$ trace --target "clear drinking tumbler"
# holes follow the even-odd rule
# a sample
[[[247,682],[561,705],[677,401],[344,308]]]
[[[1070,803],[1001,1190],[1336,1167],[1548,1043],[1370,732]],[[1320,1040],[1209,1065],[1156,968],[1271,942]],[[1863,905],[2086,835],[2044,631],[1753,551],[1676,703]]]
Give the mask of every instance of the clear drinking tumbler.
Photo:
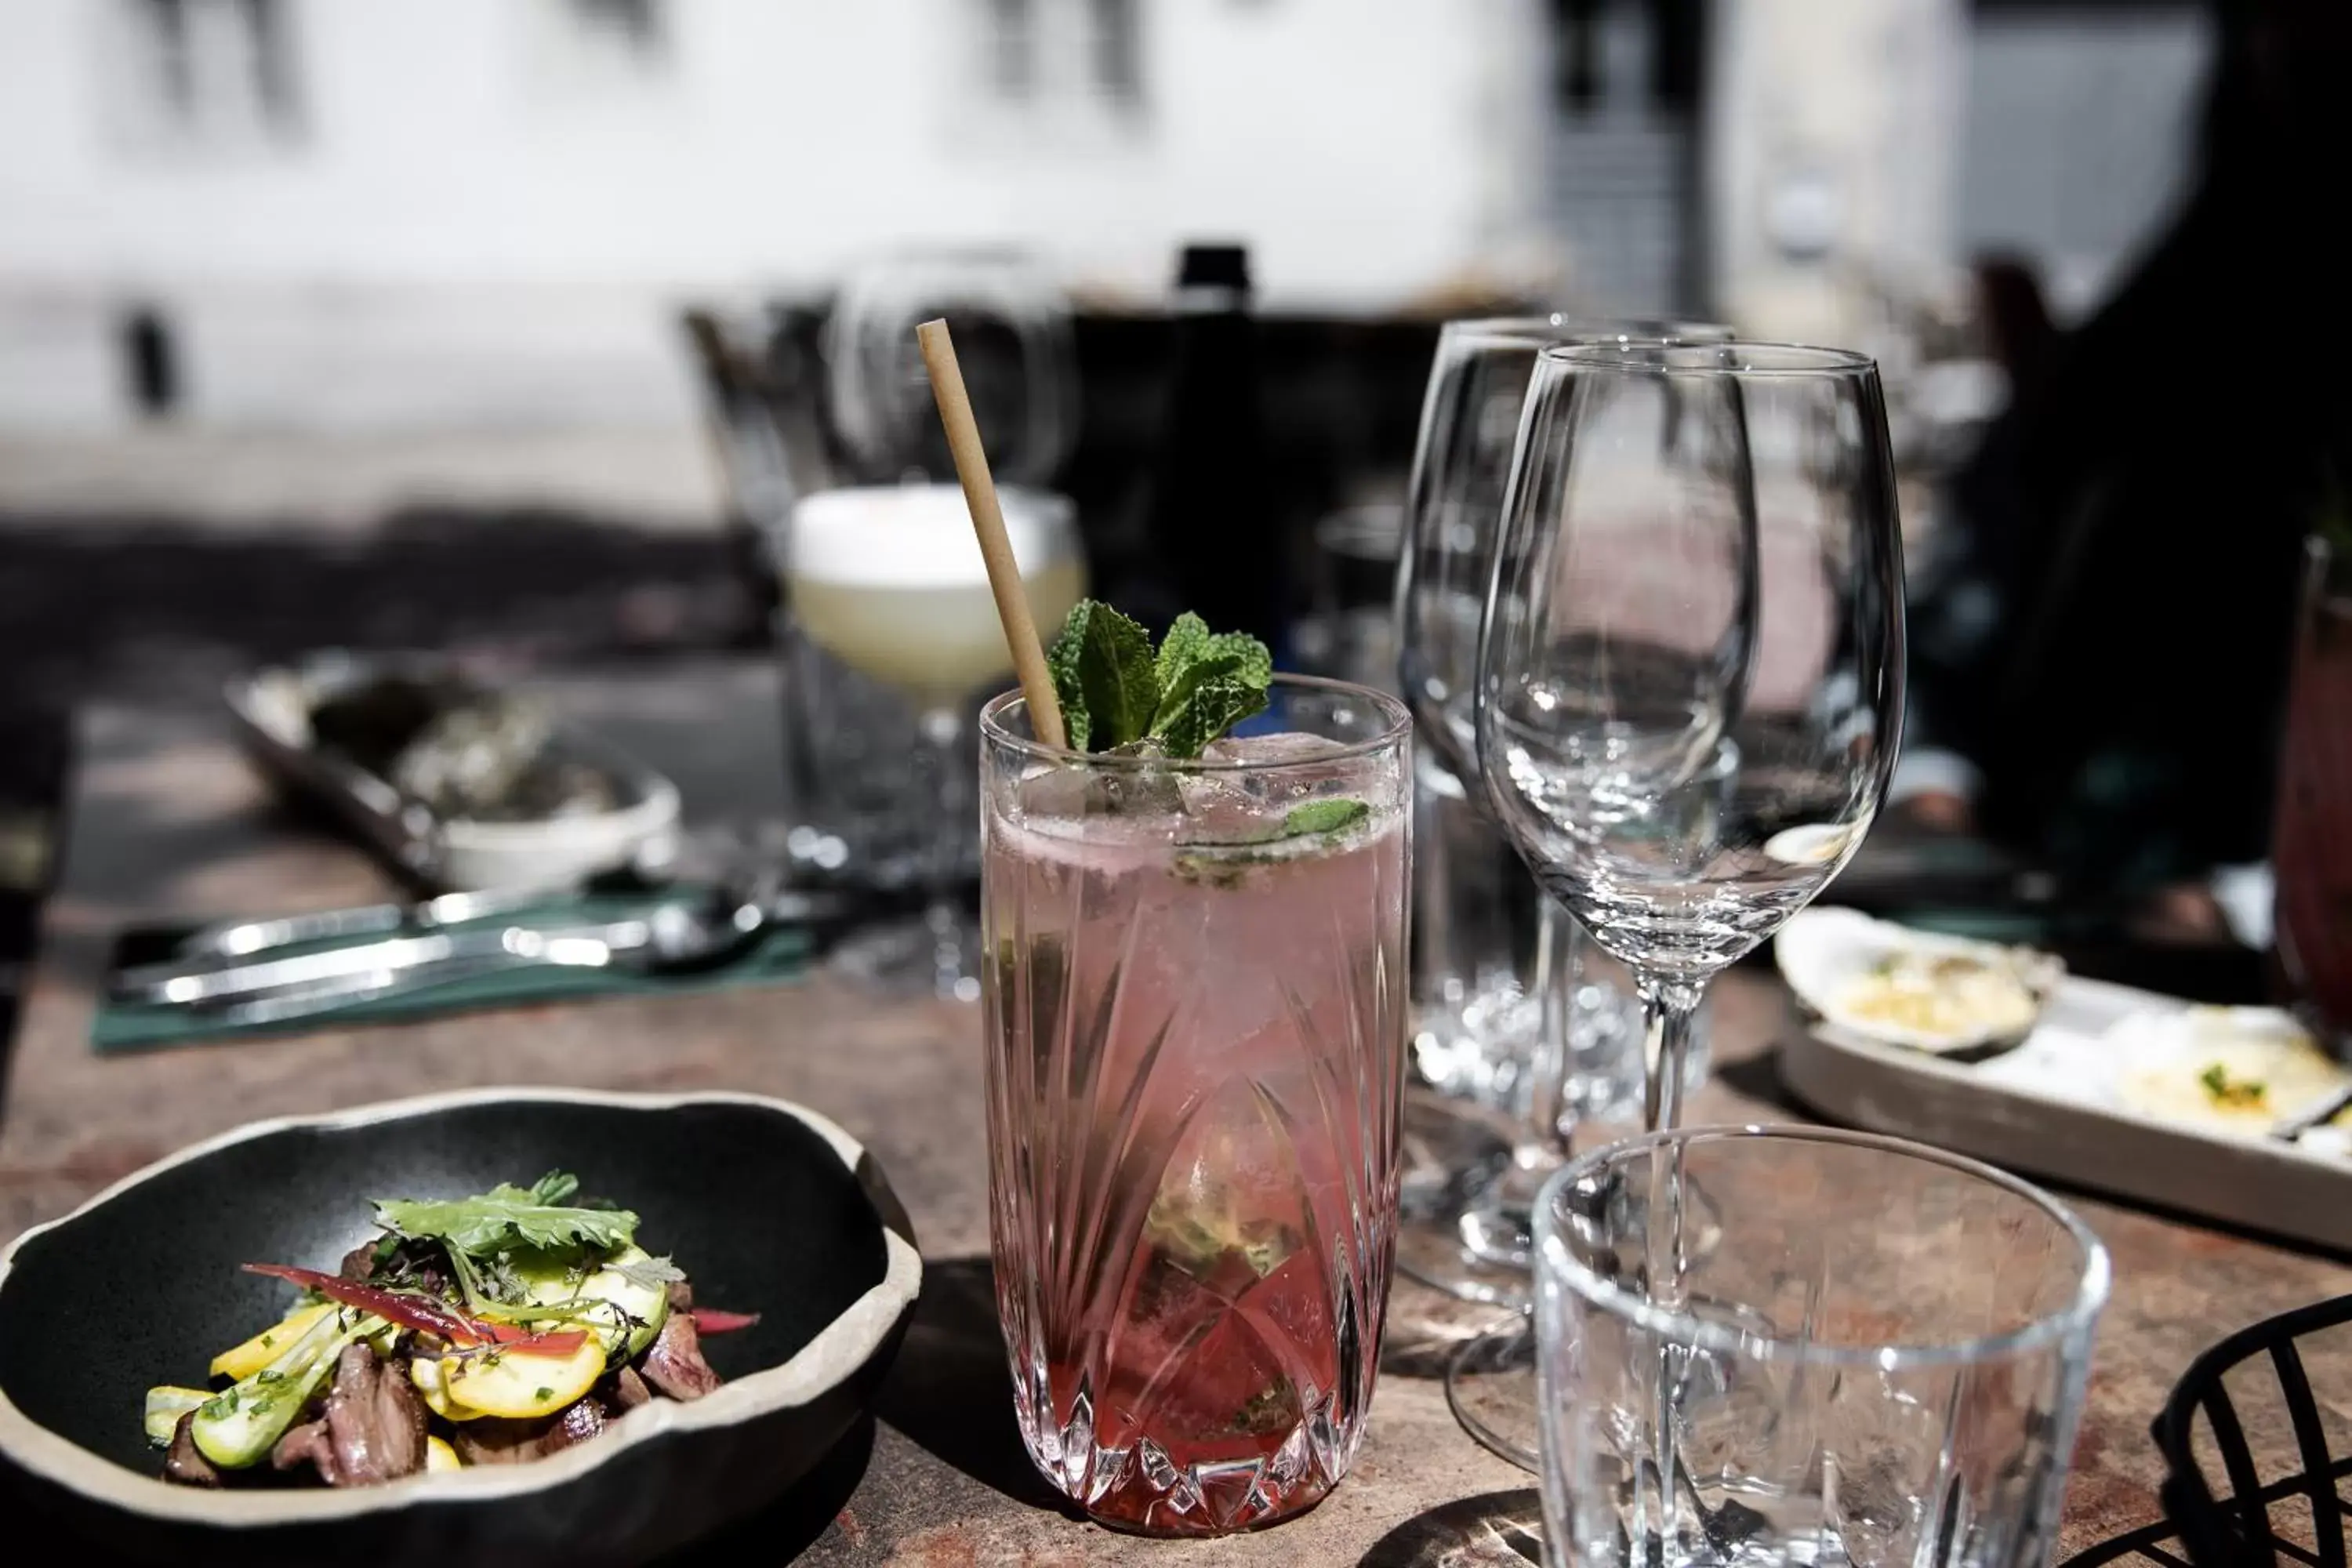
[[[1651,1135],[1612,1146],[1559,1172],[1538,1205],[1538,1330],[1548,1548],[1554,1565],[1905,1564],[1908,1568],[2040,1568],[2051,1551],[2108,1265],[2105,1250],[2077,1217],[2031,1184],[1941,1151],[1870,1134],[1791,1127],[1699,1129]]]

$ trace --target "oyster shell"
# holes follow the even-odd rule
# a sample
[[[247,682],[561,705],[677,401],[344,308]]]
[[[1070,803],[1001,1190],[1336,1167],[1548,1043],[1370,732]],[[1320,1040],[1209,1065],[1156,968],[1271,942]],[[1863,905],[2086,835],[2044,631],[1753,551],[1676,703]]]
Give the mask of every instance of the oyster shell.
[[[1846,910],[1816,909],[1799,912],[1777,938],[1774,952],[1781,973],[1811,1015],[1865,1037],[1938,1055],[1985,1052],[2019,1042],[2029,1034],[2065,972],[2060,960],[2036,951],[1911,930]]]

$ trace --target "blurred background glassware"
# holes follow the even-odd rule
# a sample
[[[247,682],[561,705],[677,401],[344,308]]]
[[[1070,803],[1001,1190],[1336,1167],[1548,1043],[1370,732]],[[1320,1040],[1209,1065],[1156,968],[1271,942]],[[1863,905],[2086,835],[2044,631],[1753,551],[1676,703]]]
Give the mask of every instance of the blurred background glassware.
[[[1402,509],[1392,502],[1372,502],[1342,508],[1318,520],[1312,530],[1305,610],[1291,623],[1289,637],[1293,659],[1302,670],[1397,694],[1398,674],[1393,595],[1402,536]]]
[[[1901,545],[1883,403],[1871,361],[1842,351],[1766,344],[1686,346],[1622,343],[1546,349],[1528,396],[1480,648],[1477,732],[1486,785],[1504,826],[1541,885],[1633,973],[1645,1010],[1646,1124],[1674,1126],[1691,1023],[1713,974],[1758,946],[1834,878],[1868,830],[1890,774],[1900,733],[1904,637]]]
[[[775,847],[797,880],[898,891],[921,882],[939,836],[916,763],[921,755],[915,709],[895,689],[860,673],[804,635],[783,591],[794,501],[845,483],[845,467],[827,428],[820,315],[788,307],[762,312],[692,311],[684,323],[702,380],[705,413],[726,486],[730,532],[781,674],[782,795]],[[977,843],[966,854],[965,876],[977,879]]]
[[[914,250],[875,259],[851,271],[835,298],[823,332],[827,416],[855,478],[872,482],[898,481],[912,475],[943,482],[954,479],[953,466],[914,336],[918,323],[945,318],[951,331],[992,472],[1000,484],[1042,489],[1053,484],[1076,437],[1077,374],[1068,308],[1061,290],[1033,263],[1014,250]]]
[[[926,984],[941,995],[977,1000],[976,928],[962,909],[976,831],[973,709],[1012,673],[1013,664],[961,489],[953,484],[851,486],[804,497],[795,506],[784,535],[786,598],[798,637],[909,705],[918,715],[915,767],[923,785],[920,819],[929,828],[914,868],[927,901],[920,926],[855,938],[839,950],[845,965],[899,989]],[[998,491],[1007,534],[1035,623],[1049,640],[1085,591],[1085,565],[1072,507],[1060,496],[1008,486]]]
[[[950,319],[1024,565],[1042,550],[1032,587],[1042,628],[1050,637],[1084,575],[1070,502],[1027,481],[1052,479],[1075,437],[1076,375],[1066,303],[1045,278],[1013,253],[933,251],[880,258],[853,272],[824,315],[782,310],[758,321],[698,311],[688,319],[737,524],[767,605],[783,680],[783,850],[800,879],[929,893],[935,919],[948,913],[950,884],[976,885],[979,850],[972,812],[939,809],[944,793],[960,800],[971,768],[946,766],[942,747],[969,749],[969,721],[993,674],[1010,668],[986,592],[971,597],[980,566],[912,331],[922,319]],[[919,954],[887,941],[845,948],[846,961],[906,981],[950,949]],[[949,965],[937,977],[950,992],[971,976]]]
[[[2352,513],[2339,510],[2329,521],[2332,531],[2308,541],[2304,594],[2286,713],[2272,858],[2274,879],[2274,934],[2280,963],[2310,1023],[2343,1056],[2352,1045]]]
[[[1432,363],[1413,458],[1391,609],[1400,677],[1425,742],[1415,762],[1421,852],[1416,861],[1415,1061],[1422,1079],[1443,1095],[1503,1112],[1518,1130],[1507,1178],[1452,1206],[1409,1205],[1402,1267],[1423,1282],[1478,1300],[1524,1300],[1528,1210],[1538,1182],[1559,1162],[1566,1132],[1580,1117],[1609,1112],[1639,1078],[1631,999],[1580,965],[1580,933],[1538,892],[1494,825],[1479,784],[1472,713],[1477,637],[1522,408],[1538,353],[1549,345],[1601,341],[1721,341],[1728,330],[1699,322],[1581,320],[1555,315],[1460,320],[1444,325]],[[1565,1057],[1538,1056],[1546,1039],[1565,1041]],[[1431,1183],[1433,1193],[1463,1194],[1460,1183]],[[1428,1146],[1442,1152],[1448,1145],[1433,1131]],[[1545,988],[1558,986],[1548,1019]]]
[[[1427,831],[1417,877],[1421,890],[1415,986],[1418,1055],[1433,1084],[1498,1105],[1525,1102],[1528,1054],[1537,1011],[1526,984],[1537,954],[1552,943],[1573,943],[1568,933],[1547,934],[1540,907],[1518,898],[1494,899],[1495,889],[1512,887],[1508,849],[1484,809],[1472,713],[1479,625],[1491,576],[1519,418],[1538,353],[1548,346],[1601,341],[1715,342],[1731,335],[1723,326],[1691,321],[1584,320],[1553,315],[1446,322],[1432,365],[1409,486],[1403,548],[1393,589],[1400,678],[1424,737]],[[1578,1005],[1607,1005],[1598,987],[1583,987]]]
[[[1975,1162],[1897,1140],[1824,1128],[1703,1129],[1651,1135],[1611,1146],[1558,1173],[1538,1204],[1538,1312],[1547,1561],[1558,1568],[1769,1563],[1964,1563],[1974,1568],[2030,1568],[2049,1560],[2110,1266],[2104,1247],[2073,1213],[2033,1186]],[[1668,1222],[1675,1184],[1707,1194],[1714,1212],[1702,1237]]]

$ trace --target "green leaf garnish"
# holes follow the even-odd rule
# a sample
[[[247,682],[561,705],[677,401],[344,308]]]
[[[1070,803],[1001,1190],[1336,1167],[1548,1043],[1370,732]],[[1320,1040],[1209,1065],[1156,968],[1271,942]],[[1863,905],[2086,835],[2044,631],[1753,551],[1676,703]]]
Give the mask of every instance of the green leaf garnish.
[[[1084,600],[1074,609],[1047,657],[1063,709],[1067,740],[1073,749],[1103,752],[1150,737],[1169,757],[1192,759],[1236,723],[1265,710],[1273,671],[1270,653],[1260,640],[1240,633],[1213,634],[1198,616],[1188,612],[1172,623],[1156,655],[1142,626],[1097,601]]]
[[[1286,815],[1283,836],[1286,837],[1310,834],[1337,832],[1355,825],[1371,815],[1370,806],[1362,800],[1334,798],[1311,801],[1293,808]]]
[[[376,1222],[385,1229],[412,1239],[441,1241],[448,1249],[486,1259],[520,1247],[555,1252],[580,1249],[614,1250],[632,1243],[637,1216],[628,1210],[565,1205],[560,1201],[576,1194],[577,1178],[552,1172],[528,1190],[502,1183],[486,1194],[449,1201],[376,1200]]]
[[[1047,662],[1062,705],[1067,742],[1076,751],[1105,751],[1139,740],[1150,728],[1159,699],[1149,633],[1142,626],[1101,602],[1087,599],[1074,607],[1049,651]]]

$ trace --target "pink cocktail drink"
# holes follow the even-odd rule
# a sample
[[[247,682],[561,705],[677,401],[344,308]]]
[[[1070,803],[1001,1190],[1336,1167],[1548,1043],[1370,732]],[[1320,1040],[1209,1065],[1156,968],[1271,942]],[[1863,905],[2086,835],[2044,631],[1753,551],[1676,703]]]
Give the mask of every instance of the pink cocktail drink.
[[[996,1277],[1024,1440],[1046,1476],[1100,1521],[1156,1533],[1214,1533],[1276,1520],[1312,1504],[1345,1473],[1359,1443],[1373,1384],[1396,1214],[1409,826],[1407,721],[1395,702],[1355,687],[1280,681],[1276,714],[1293,732],[1217,742],[1199,763],[1057,752],[1029,743],[1019,699],[1000,699],[983,718],[983,858],[992,1221]]]

